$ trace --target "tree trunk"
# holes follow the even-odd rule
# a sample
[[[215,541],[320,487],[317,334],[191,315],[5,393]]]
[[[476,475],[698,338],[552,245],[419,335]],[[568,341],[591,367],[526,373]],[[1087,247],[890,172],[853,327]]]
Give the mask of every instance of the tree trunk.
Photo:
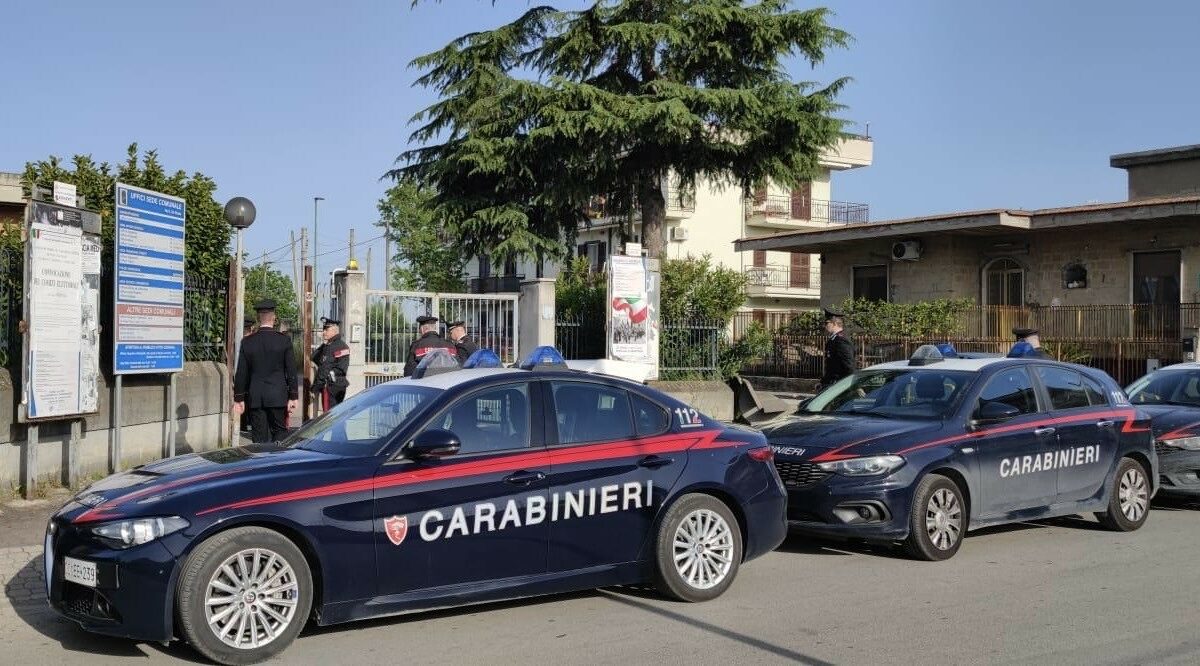
[[[665,245],[664,228],[666,206],[660,179],[652,176],[644,179],[639,187],[638,202],[642,219],[642,243],[646,251],[647,256],[651,258],[660,258]]]

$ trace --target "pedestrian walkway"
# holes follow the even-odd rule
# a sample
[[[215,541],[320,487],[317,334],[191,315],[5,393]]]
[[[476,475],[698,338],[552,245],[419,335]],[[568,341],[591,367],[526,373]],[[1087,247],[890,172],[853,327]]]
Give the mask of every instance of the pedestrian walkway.
[[[4,595],[0,599],[0,616],[12,613],[44,607],[46,603],[42,546],[37,545],[0,548],[0,579],[4,587]]]

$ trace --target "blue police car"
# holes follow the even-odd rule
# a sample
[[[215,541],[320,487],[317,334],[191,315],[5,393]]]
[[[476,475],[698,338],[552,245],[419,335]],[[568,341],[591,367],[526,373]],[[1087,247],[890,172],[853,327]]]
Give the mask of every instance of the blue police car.
[[[1115,530],[1135,530],[1144,523],[1156,483],[1158,463],[1151,440],[1148,417],[1131,406],[1119,386],[1104,373],[1091,368],[1032,357],[1019,348],[1009,357],[968,357],[926,345],[911,360],[874,365],[838,381],[801,406],[798,412],[760,425],[776,454],[776,465],[788,491],[788,522],[794,530],[819,535],[884,542],[901,542],[913,557],[939,561],[954,556],[968,530],[998,524],[1094,511],[1105,526]]]
[[[1194,499],[1200,497],[1200,363],[1189,362],[1167,366],[1147,375],[1130,385],[1127,390],[1130,400],[1136,407],[1151,416],[1155,446],[1159,460],[1160,493],[1165,496]]]
[[[239,447],[164,460],[108,477],[76,496],[50,519],[45,540],[46,585],[51,606],[89,631],[150,641],[185,640],[205,656],[220,663],[252,663],[282,651],[310,620],[326,625],[417,610],[612,585],[652,582],[666,595],[691,602],[713,599],[729,588],[741,563],[773,550],[786,537],[785,493],[762,434],[721,425],[675,399],[636,383],[570,371],[552,349],[544,348],[520,368],[474,367],[435,373],[442,355],[430,355],[411,379],[393,381],[362,392],[300,429],[283,444]]]

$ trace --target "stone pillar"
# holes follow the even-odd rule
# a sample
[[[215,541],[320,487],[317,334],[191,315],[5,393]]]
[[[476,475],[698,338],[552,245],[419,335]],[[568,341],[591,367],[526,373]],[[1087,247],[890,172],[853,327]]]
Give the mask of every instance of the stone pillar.
[[[518,348],[517,361],[523,359],[537,347],[546,345],[555,346],[555,324],[556,318],[555,279],[539,278],[521,282],[518,306]]]
[[[363,271],[342,269],[334,273],[334,291],[338,294],[336,318],[341,321],[341,332],[351,351],[348,375],[349,386],[347,390],[347,398],[365,389],[365,345],[367,325],[366,276]]]

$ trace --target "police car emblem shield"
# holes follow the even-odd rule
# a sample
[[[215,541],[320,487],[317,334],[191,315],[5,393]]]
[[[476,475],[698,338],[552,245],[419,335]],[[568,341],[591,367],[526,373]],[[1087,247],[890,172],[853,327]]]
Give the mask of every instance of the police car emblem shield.
[[[403,542],[407,534],[408,527],[407,516],[393,516],[384,520],[384,526],[387,537],[393,545],[398,546]]]

